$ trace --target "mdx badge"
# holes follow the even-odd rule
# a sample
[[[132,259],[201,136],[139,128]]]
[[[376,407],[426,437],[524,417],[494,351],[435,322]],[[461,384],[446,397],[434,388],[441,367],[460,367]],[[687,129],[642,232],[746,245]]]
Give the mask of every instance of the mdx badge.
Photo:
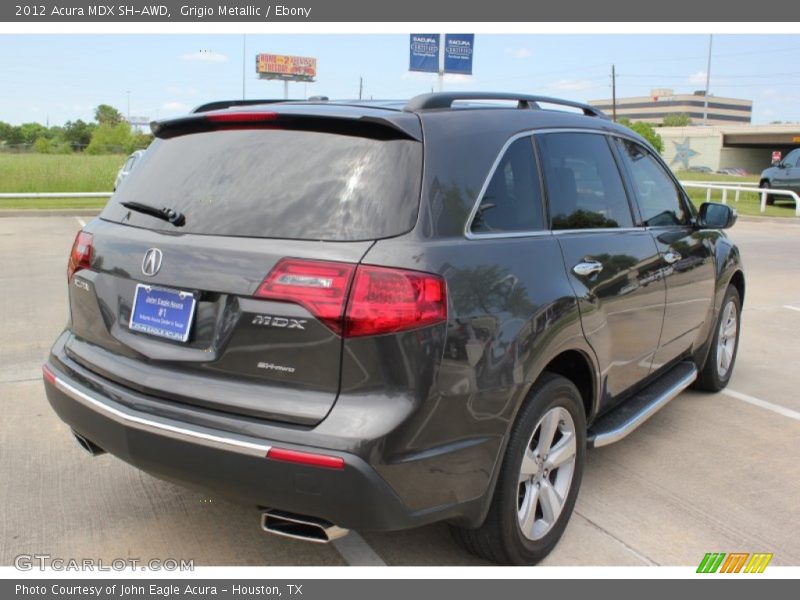
[[[145,253],[142,263],[141,269],[144,275],[149,276],[154,276],[160,269],[162,261],[162,253],[160,249],[156,248],[150,248]]]
[[[299,319],[273,316],[269,315],[255,315],[250,324],[256,325],[292,329],[305,329],[304,324],[308,321],[305,319]]]

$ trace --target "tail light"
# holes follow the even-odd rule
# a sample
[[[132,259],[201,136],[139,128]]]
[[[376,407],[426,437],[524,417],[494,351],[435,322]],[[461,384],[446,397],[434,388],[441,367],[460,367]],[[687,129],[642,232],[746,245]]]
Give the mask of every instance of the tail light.
[[[414,329],[445,321],[447,317],[446,285],[444,280],[436,275],[409,270],[334,262],[293,259],[281,259],[267,276],[254,295],[263,299],[292,302],[302,305],[334,332],[345,337],[369,336]]]
[[[69,282],[75,273],[82,269],[90,269],[93,251],[92,238],[92,234],[82,231],[80,231],[75,238],[70,255],[67,272]]]
[[[258,124],[278,120],[278,114],[274,112],[251,111],[243,112],[229,112],[211,113],[206,116],[206,120],[211,123],[218,124]]]
[[[440,277],[430,274],[413,271],[360,265],[357,270],[346,312],[346,336],[351,337],[374,335],[412,329],[434,324],[446,320],[446,289],[444,280]]]
[[[292,302],[302,305],[318,319],[338,334],[342,333],[343,308],[355,265],[326,261],[313,261],[294,259],[281,259],[268,275],[255,294],[259,298]]]

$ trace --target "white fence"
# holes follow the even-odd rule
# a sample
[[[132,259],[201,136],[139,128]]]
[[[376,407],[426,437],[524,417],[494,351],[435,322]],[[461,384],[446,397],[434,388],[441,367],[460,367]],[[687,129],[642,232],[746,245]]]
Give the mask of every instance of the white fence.
[[[100,198],[112,196],[113,192],[81,192],[75,193],[69,192],[71,193],[0,193],[0,199],[19,199],[42,198]]]
[[[729,190],[734,192],[734,201],[739,202],[741,192],[760,194],[760,212],[764,213],[766,209],[768,195],[777,196],[787,196],[794,200],[795,204],[795,212],[796,216],[800,217],[800,196],[793,191],[769,188],[761,188],[755,183],[749,183],[729,184],[716,182],[682,181],[681,184],[684,188],[695,188],[706,189],[706,201],[711,201],[712,193],[715,190],[721,190],[721,203],[727,204]]]

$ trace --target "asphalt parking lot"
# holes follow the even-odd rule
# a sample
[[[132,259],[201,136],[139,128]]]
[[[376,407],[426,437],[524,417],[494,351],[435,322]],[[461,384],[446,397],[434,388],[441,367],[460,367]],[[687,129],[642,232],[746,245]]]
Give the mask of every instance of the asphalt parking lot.
[[[623,442],[589,452],[583,484],[574,514],[565,535],[545,565],[696,565],[706,552],[773,552],[773,565],[800,565],[800,256],[800,224],[740,221],[730,233],[740,245],[747,272],[747,289],[738,362],[728,391],[713,395],[686,391]],[[0,423],[0,565],[11,565],[18,554],[45,554],[66,558],[194,559],[196,565],[483,565],[452,542],[446,526],[436,525],[398,533],[361,533],[326,546],[275,538],[260,531],[257,511],[155,479],[110,456],[92,458],[81,450],[45,400],[40,367],[67,316],[65,273],[66,260],[80,217],[0,217],[0,399],[3,408]]]

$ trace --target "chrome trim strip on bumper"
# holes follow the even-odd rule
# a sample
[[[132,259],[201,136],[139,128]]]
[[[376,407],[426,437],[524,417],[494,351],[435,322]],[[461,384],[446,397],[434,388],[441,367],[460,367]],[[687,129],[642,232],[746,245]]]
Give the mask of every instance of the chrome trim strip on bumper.
[[[192,429],[174,424],[168,420],[152,416],[145,417],[141,416],[131,409],[114,407],[107,404],[72,385],[56,375],[54,384],[56,388],[78,402],[91,409],[96,411],[120,424],[147,432],[212,448],[225,450],[256,457],[264,458],[272,446],[261,443],[248,441],[244,439],[226,436],[212,430],[202,429]]]
[[[645,410],[635,414],[626,422],[613,430],[597,434],[591,442],[591,447],[595,448],[605,446],[619,441],[631,433],[640,426],[673,399],[692,384],[698,376],[698,371],[695,369],[679,380],[655,401],[647,406]]]

